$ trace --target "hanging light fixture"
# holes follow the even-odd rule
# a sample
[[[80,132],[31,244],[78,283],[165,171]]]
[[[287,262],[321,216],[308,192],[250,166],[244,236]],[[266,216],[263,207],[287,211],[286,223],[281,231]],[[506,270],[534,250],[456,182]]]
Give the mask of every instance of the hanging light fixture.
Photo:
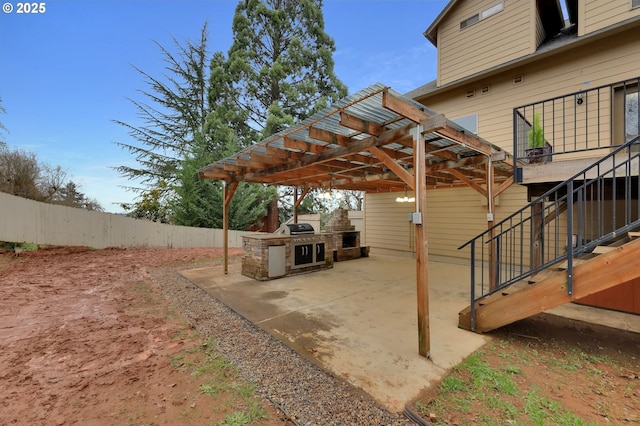
[[[333,197],[332,190],[331,186],[328,191],[324,190],[322,191],[318,194],[318,198],[323,199],[329,200],[330,199]]]
[[[415,198],[413,197],[408,197],[406,185],[405,186],[404,197],[398,197],[396,198],[396,202],[415,202]]]

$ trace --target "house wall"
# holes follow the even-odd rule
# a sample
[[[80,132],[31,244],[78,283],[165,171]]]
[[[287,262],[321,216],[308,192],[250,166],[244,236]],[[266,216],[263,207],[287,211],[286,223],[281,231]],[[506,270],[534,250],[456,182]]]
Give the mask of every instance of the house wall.
[[[438,56],[438,85],[440,86],[509,61],[526,55],[533,52],[535,47],[534,33],[530,29],[530,22],[537,22],[532,17],[532,7],[536,1],[510,0],[504,0],[504,7],[502,11],[470,26],[461,30],[460,22],[498,3],[498,0],[483,0],[476,2],[459,2],[441,24],[437,32]]]
[[[422,103],[453,120],[474,114],[478,114],[478,132],[481,137],[509,152],[513,152],[513,108],[522,105],[573,92],[635,77],[640,75],[637,65],[640,61],[640,51],[637,47],[637,27],[581,47],[574,48],[530,65],[497,74],[470,84],[418,99]],[[468,188],[428,190],[427,230],[429,241],[429,252],[438,255],[468,258],[468,251],[458,251],[457,247],[486,229],[486,203],[478,193]],[[368,244],[375,250],[385,250],[408,254],[414,251],[413,226],[406,217],[414,208],[411,203],[395,203],[396,194],[367,194],[365,204]],[[495,219],[500,220],[524,206],[528,202],[525,186],[514,185],[499,196]],[[602,117],[599,124],[603,137],[609,135],[611,124],[608,117]],[[602,152],[587,152],[575,156],[602,156]],[[467,99],[466,94],[469,89],[476,89],[476,96]],[[524,76],[524,83],[514,84],[514,76]],[[566,235],[566,220],[562,220],[560,235]],[[489,93],[481,94],[479,89],[486,86],[490,88]]]
[[[435,255],[462,258],[469,258],[468,250],[458,250],[458,247],[487,229],[486,217],[487,213],[486,199],[472,189],[464,187],[427,190],[427,209],[426,216],[427,236],[429,243],[429,253]],[[404,193],[368,193],[365,197],[365,219],[367,226],[367,243],[375,253],[381,253],[411,256],[415,251],[415,242],[414,225],[408,220],[408,216],[415,208],[415,203],[398,203],[394,200]],[[522,206],[522,199],[526,199],[526,188],[518,185],[514,185],[498,197],[495,215],[496,220],[503,219]]]
[[[513,152],[513,108],[522,105],[639,76],[640,72],[637,65],[640,61],[640,51],[637,40],[638,28],[633,28],[610,37],[548,57],[536,63],[512,69],[469,84],[417,99],[422,103],[451,119],[478,114],[478,132],[480,136],[508,151]],[[600,130],[605,136],[610,130],[610,123],[607,117],[601,117]],[[468,90],[476,90],[476,96],[467,99],[466,94]],[[514,76],[523,76],[523,83],[514,84]],[[488,93],[482,94],[479,89],[486,86],[490,89]]]
[[[609,0],[605,1],[599,0],[584,0],[579,1],[578,36],[586,35],[599,30],[634,17],[640,16],[640,7],[631,8],[631,0]]]

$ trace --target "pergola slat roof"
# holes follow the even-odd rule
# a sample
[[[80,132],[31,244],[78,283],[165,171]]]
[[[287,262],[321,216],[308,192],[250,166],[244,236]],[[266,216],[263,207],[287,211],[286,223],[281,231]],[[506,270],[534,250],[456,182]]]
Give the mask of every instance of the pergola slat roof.
[[[223,180],[229,183],[252,182],[307,188],[326,188],[360,190],[369,192],[400,191],[413,186],[414,153],[413,148],[416,124],[422,124],[426,148],[425,171],[427,178],[427,188],[459,186],[471,186],[482,192],[481,186],[487,183],[487,164],[491,158],[495,173],[494,183],[506,182],[512,175],[512,163],[510,157],[498,147],[476,136],[424,106],[378,83],[336,102],[299,124],[276,134],[234,155],[199,169],[200,178]]]

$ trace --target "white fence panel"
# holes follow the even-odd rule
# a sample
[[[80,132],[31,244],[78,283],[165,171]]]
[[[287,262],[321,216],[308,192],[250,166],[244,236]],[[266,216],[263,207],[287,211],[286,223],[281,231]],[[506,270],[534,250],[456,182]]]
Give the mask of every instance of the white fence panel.
[[[88,211],[81,209],[43,203],[0,192],[0,241],[33,243],[43,245],[76,246],[86,246],[95,248],[144,246],[161,247],[221,247],[223,243],[223,230],[197,228],[163,224],[114,214]],[[242,236],[245,232],[229,230],[229,247],[242,247]]]

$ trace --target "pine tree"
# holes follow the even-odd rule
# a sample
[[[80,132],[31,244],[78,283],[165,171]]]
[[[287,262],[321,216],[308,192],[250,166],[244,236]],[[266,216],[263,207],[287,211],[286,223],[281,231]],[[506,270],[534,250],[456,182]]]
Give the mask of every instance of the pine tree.
[[[149,89],[140,91],[147,102],[130,99],[137,109],[144,125],[138,126],[119,120],[113,121],[128,129],[130,135],[138,144],[115,142],[134,155],[138,163],[138,167],[120,166],[116,168],[122,175],[132,180],[138,180],[144,188],[131,188],[138,191],[163,189],[159,182],[166,181],[163,192],[169,191],[176,180],[181,161],[191,152],[196,140],[203,135],[207,115],[210,111],[208,103],[208,79],[209,61],[207,49],[208,30],[206,22],[202,28],[197,42],[188,41],[184,44],[173,38],[174,45],[178,53],[174,54],[156,42],[166,64],[167,75],[162,78],[152,76],[139,68],[134,67],[143,77]]]
[[[335,50],[334,40],[324,32],[324,22],[321,0],[243,0],[237,5],[232,28],[235,40],[229,51],[226,72],[230,79],[237,109],[244,112],[251,127],[260,131],[263,139],[295,123],[300,122],[328,104],[347,95],[347,87],[335,76],[332,55]],[[248,141],[242,141],[245,146]]]

